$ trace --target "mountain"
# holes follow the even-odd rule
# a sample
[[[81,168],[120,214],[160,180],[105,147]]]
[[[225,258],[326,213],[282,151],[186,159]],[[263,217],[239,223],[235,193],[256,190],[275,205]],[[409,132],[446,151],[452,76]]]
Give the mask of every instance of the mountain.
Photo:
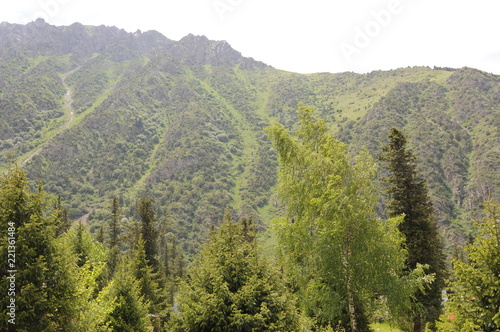
[[[182,240],[186,253],[195,252],[196,244],[204,239],[210,226],[220,220],[226,206],[232,206],[236,214],[254,215],[263,227],[281,209],[273,191],[276,182],[277,158],[262,128],[277,120],[292,129],[296,125],[296,106],[301,102],[314,107],[330,125],[332,131],[355,152],[365,145],[375,157],[380,153],[390,127],[398,125],[409,137],[411,146],[417,154],[423,175],[427,178],[442,230],[451,244],[462,244],[468,232],[468,219],[478,216],[479,204],[490,196],[499,199],[500,125],[500,77],[470,68],[459,69],[416,67],[360,74],[350,73],[321,73],[305,75],[281,71],[253,59],[244,57],[224,41],[212,41],[203,36],[189,35],[178,41],[173,41],[154,31],[129,33],[114,27],[87,26],[77,23],[67,26],[53,26],[40,19],[26,25],[0,23],[0,169],[14,159],[27,170],[30,178],[43,180],[47,190],[62,195],[72,218],[83,218],[95,228],[108,216],[107,207],[113,195],[118,195],[128,221],[134,216],[137,196],[148,195],[155,199],[159,215],[172,233]]]

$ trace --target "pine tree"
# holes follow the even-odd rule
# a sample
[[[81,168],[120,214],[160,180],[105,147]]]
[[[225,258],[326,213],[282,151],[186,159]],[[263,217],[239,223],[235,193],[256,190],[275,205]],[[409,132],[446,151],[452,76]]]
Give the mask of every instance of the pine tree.
[[[140,293],[140,287],[139,282],[130,272],[126,263],[118,267],[114,278],[105,290],[114,301],[114,305],[107,318],[111,331],[122,332],[143,332],[150,331],[149,326],[151,325],[148,316],[149,304]]]
[[[103,226],[101,226],[96,233],[96,241],[97,241],[102,244],[104,243],[104,230]]]
[[[61,195],[57,195],[53,209],[57,213],[56,218],[59,224],[57,227],[58,230],[56,234],[58,236],[69,229],[71,226],[71,222],[69,221],[68,214],[68,210],[62,206],[62,199]]]
[[[148,313],[158,318],[155,321],[159,330],[162,318],[166,317],[167,311],[167,295],[164,286],[166,282],[159,272],[154,272],[153,268],[147,262],[144,246],[144,241],[141,237],[133,253],[131,270],[138,283],[141,296],[143,296],[144,300],[148,305]]]
[[[15,307],[15,327],[17,331],[43,331],[68,330],[70,325],[76,314],[75,301],[77,297],[76,280],[72,270],[74,256],[63,253],[54,240],[64,225],[64,220],[59,219],[65,214],[58,209],[54,209],[58,204],[53,202],[52,198],[44,192],[41,183],[35,191],[31,189],[24,172],[16,166],[8,170],[0,179],[0,224],[3,231],[2,240],[0,244],[0,251],[5,259],[0,261],[0,269],[2,270],[1,289],[5,291],[0,298],[2,308],[6,308],[14,299]],[[0,322],[2,330],[7,330],[10,325],[6,320],[11,317],[5,316]],[[12,288],[12,293],[6,291]]]
[[[118,197],[114,196],[112,200],[111,207],[111,214],[109,218],[109,248],[114,248],[112,247],[118,246],[119,236],[119,230],[120,207],[118,201]]]
[[[426,291],[417,291],[416,296],[413,317],[413,331],[421,331],[423,326],[427,322],[434,322],[441,312],[442,291],[444,287],[445,269],[445,261],[440,238],[432,204],[427,191],[426,181],[417,174],[417,160],[413,153],[406,148],[407,140],[401,131],[396,128],[392,128],[389,134],[389,144],[384,147],[381,159],[385,164],[391,175],[384,180],[388,183],[387,192],[390,198],[387,205],[389,216],[397,216],[404,215],[403,221],[399,226],[400,231],[405,235],[405,246],[408,251],[408,258],[406,264],[409,270],[413,269],[419,264],[428,265],[426,272],[435,275],[435,280]]]
[[[467,256],[464,260],[455,259],[453,263],[453,276],[448,300],[445,306],[445,311],[438,324],[439,330],[445,332],[469,332],[482,331],[491,332],[500,330],[500,205],[490,201],[484,203],[486,215],[482,221],[475,221],[474,225],[479,233],[472,243],[465,247]]]
[[[120,235],[120,208],[117,196],[114,196],[111,203],[110,210],[109,223],[108,227],[109,231],[109,234],[108,249],[109,247],[107,263],[108,261],[108,271],[109,277],[113,275],[117,266],[119,262],[120,256],[120,247],[119,243]]]
[[[287,266],[299,288],[299,294],[303,310],[320,325],[352,331],[369,331],[367,306],[379,295],[386,296],[394,317],[399,309],[409,306],[409,296],[419,282],[420,268],[416,266],[412,278],[400,277],[406,256],[401,244],[402,238],[397,229],[398,219],[384,221],[377,219],[376,208],[378,196],[374,181],[377,171],[374,161],[365,150],[351,162],[346,145],[331,136],[324,122],[316,117],[313,111],[301,105],[299,109],[300,128],[295,137],[279,124],[266,128],[279,156],[279,195],[286,208],[286,216],[276,219],[274,223]]]
[[[74,332],[99,331],[108,331],[106,319],[113,307],[113,301],[106,292],[102,291],[100,286],[106,265],[106,251],[102,243],[94,241],[92,236],[86,227],[79,223],[57,239],[57,245],[66,257],[73,257],[73,273],[75,276],[78,287],[77,292],[77,297],[74,301],[73,305],[77,310],[77,316],[66,330]]]
[[[77,263],[78,267],[79,267],[83,266],[86,262],[88,257],[85,249],[84,238],[83,240],[84,227],[82,223],[81,222],[77,224],[76,229],[76,234],[74,242],[72,244],[74,248],[74,251],[78,258],[78,262]]]
[[[252,227],[244,229],[244,224],[233,221],[228,213],[219,228],[213,231],[207,243],[203,246],[200,256],[196,259],[185,283],[181,286],[179,294],[180,314],[173,317],[172,331],[195,332],[224,331],[297,331],[298,318],[293,299],[287,291],[282,280],[277,272],[268,266],[259,255],[256,241],[255,232]]]
[[[182,258],[176,250],[176,243],[177,239],[173,233],[168,233],[162,236],[161,253],[161,261],[162,263],[160,271],[163,278],[163,287],[165,291],[166,303],[171,306],[174,304],[174,296],[177,291],[177,279],[182,278]]]
[[[147,260],[149,265],[154,267],[155,271],[159,270],[158,269],[157,252],[157,246],[158,232],[156,228],[157,219],[156,214],[153,207],[153,200],[147,197],[143,197],[139,199],[138,207],[138,211],[141,223],[141,234],[144,241],[144,247],[146,255]]]

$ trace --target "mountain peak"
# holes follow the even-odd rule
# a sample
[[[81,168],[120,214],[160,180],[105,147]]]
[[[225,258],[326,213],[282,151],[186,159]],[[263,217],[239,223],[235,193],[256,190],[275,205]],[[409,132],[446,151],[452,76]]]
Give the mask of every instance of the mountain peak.
[[[13,58],[17,57],[20,50],[30,56],[50,56],[72,54],[77,57],[87,57],[95,53],[109,52],[117,60],[126,60],[138,54],[163,53],[183,61],[187,61],[200,64],[223,65],[233,66],[239,64],[244,68],[265,67],[266,65],[251,58],[243,57],[240,52],[236,51],[225,41],[213,41],[202,35],[189,34],[176,43],[155,30],[143,32],[139,30],[129,33],[122,29],[106,26],[87,26],[77,22],[67,26],[55,26],[47,23],[44,19],[40,18],[25,25],[11,24],[4,22],[0,24],[0,45],[6,46],[0,49],[0,59]],[[117,50],[120,54],[116,55]]]
[[[182,44],[191,43],[196,42],[194,43],[203,42],[209,42],[209,39],[204,35],[195,35],[191,33],[190,33],[178,41]]]
[[[263,67],[267,66],[263,62],[256,61],[252,58],[243,57],[241,53],[232,48],[228,42],[224,40],[218,41],[209,39],[203,35],[195,35],[190,33],[179,41],[180,47],[175,48],[175,53],[177,56],[183,53],[189,60],[202,64],[219,65],[224,64],[233,65],[240,64],[245,68],[256,66],[259,67]]]

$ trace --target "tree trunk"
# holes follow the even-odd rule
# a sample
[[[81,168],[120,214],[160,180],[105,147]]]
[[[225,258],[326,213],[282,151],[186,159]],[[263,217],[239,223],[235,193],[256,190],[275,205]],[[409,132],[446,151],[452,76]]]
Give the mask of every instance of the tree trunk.
[[[422,332],[422,321],[420,316],[418,316],[414,319],[414,323],[413,332]]]
[[[346,284],[348,301],[348,308],[351,330],[353,332],[358,332],[357,319],[355,304],[355,299],[354,292],[352,288],[351,275],[349,266],[351,254],[350,241],[351,236],[348,236],[347,241],[345,248],[345,255],[343,259],[344,269],[345,275],[347,282]]]
[[[348,305],[350,321],[351,329],[352,332],[358,332],[357,321],[356,311],[355,306],[355,302],[353,292],[351,288],[351,284],[350,277],[348,277],[347,283],[348,301]]]

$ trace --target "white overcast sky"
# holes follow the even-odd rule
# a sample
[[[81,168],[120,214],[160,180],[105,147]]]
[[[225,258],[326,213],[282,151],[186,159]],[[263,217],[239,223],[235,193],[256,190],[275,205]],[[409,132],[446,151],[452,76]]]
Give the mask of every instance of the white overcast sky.
[[[2,0],[0,6],[0,20],[12,23],[26,23],[40,16],[53,25],[68,25],[77,22],[87,25],[100,25],[115,26],[130,32],[156,30],[173,40],[178,40],[187,34],[204,35],[213,40],[225,40],[244,55],[259,60],[276,68],[300,73],[352,71],[362,73],[380,69],[384,70],[416,65],[458,67],[466,66],[500,74],[500,0],[274,0],[50,0]]]

